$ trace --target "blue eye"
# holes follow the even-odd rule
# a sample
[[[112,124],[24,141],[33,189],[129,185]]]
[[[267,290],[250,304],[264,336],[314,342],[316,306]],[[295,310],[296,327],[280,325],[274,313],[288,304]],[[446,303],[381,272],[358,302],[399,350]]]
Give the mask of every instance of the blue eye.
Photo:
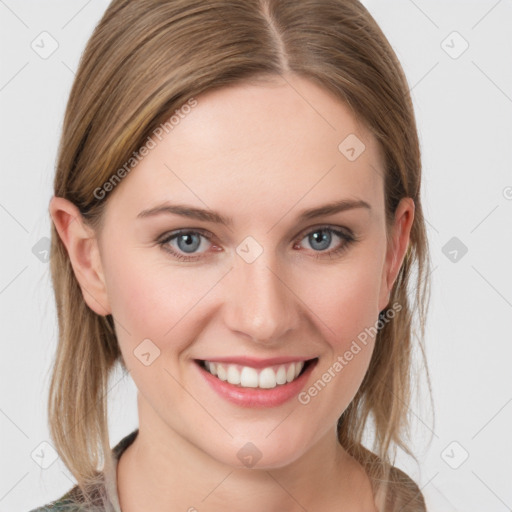
[[[337,255],[345,251],[351,243],[356,241],[355,236],[351,233],[345,233],[342,231],[327,226],[323,226],[308,232],[301,240],[307,239],[316,254],[314,254],[314,258],[321,258],[327,256],[331,258],[333,255]],[[333,240],[333,235],[343,241],[330,251],[325,250],[330,247]]]
[[[198,258],[192,254],[201,246],[201,238],[205,238],[209,241],[209,237],[200,231],[194,230],[180,230],[180,231],[172,233],[158,243],[172,255],[178,259],[185,261],[190,261]],[[174,241],[176,241],[177,249],[173,246],[168,245]]]
[[[312,248],[314,258],[330,257],[343,253],[357,238],[348,230],[346,232],[326,226],[323,226],[309,231],[303,234],[296,240],[295,245],[306,239]],[[195,229],[193,230],[187,230],[183,229],[170,233],[158,242],[161,247],[173,257],[182,261],[196,261],[202,258],[201,254],[206,251],[197,251],[205,245],[202,242],[203,239],[210,243],[212,237],[205,231]],[[341,240],[334,249],[327,250],[336,238]]]
[[[192,252],[198,249],[201,243],[200,234],[199,236],[195,233],[185,233],[177,236],[176,238],[179,249],[187,253]]]

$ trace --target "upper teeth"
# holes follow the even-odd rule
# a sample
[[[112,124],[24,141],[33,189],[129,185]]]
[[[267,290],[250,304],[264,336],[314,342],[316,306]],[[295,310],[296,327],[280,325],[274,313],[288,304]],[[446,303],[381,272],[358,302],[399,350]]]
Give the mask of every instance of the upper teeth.
[[[204,361],[205,367],[211,374],[216,376],[221,380],[226,381],[234,385],[239,385],[242,387],[256,388],[256,387],[268,389],[293,381],[299,374],[305,365],[303,361],[262,368],[258,370],[251,367],[232,364],[220,363]]]

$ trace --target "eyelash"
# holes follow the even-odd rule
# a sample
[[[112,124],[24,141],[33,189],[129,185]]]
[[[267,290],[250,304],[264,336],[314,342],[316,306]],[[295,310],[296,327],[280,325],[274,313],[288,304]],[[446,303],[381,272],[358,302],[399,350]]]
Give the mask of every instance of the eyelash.
[[[330,259],[334,256],[339,255],[346,251],[351,245],[359,240],[349,229],[347,233],[329,226],[320,226],[308,231],[302,232],[298,239],[293,244],[299,243],[308,236],[319,231],[326,231],[335,234],[344,241],[340,247],[327,251],[316,252],[318,253],[312,257],[316,259],[324,258],[327,255]],[[185,255],[174,250],[169,247],[168,243],[179,236],[187,234],[197,234],[202,236],[212,243],[212,238],[207,232],[200,229],[181,229],[183,230],[174,231],[168,234],[163,234],[164,238],[156,241],[167,253],[181,261],[198,261],[202,256],[193,256]]]

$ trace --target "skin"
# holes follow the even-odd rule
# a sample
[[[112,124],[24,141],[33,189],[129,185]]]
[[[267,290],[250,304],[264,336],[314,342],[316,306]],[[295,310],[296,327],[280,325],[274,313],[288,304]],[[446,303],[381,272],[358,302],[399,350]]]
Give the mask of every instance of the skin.
[[[337,443],[336,422],[353,398],[367,370],[374,344],[373,339],[305,406],[294,398],[277,407],[255,409],[237,406],[220,397],[200,377],[193,360],[235,355],[262,358],[279,356],[318,357],[318,362],[304,390],[320,378],[366,327],[374,326],[389,301],[389,294],[407,250],[414,211],[413,199],[403,198],[397,209],[389,246],[386,239],[384,210],[383,157],[375,138],[356,120],[347,106],[310,81],[291,75],[263,85],[236,85],[199,95],[197,106],[110,192],[102,230],[97,233],[84,224],[76,207],[65,199],[53,197],[49,212],[67,249],[88,306],[100,315],[113,314],[123,359],[138,389],[139,436],[121,457],[118,468],[119,497],[123,512],[139,511],[151,504],[152,511],[184,510],[221,511],[227,502],[246,512],[288,510],[375,510],[369,481],[360,465]],[[138,213],[166,201],[214,210],[233,218],[232,227],[168,214],[138,219]],[[183,229],[201,229],[212,237],[193,247],[195,261],[180,261],[156,242],[161,235]],[[300,211],[342,199],[360,199],[369,203],[372,209],[358,208],[301,222],[296,220]],[[358,238],[338,254],[331,252],[347,242],[333,233],[326,250],[310,235],[323,226],[350,231]],[[337,147],[350,134],[355,134],[367,147],[355,161],[349,161]],[[249,264],[235,250],[250,235],[264,249],[262,254]],[[133,353],[144,339],[150,339],[161,354],[147,367]],[[252,468],[244,467],[236,453],[250,440],[263,454]],[[177,238],[166,245],[187,256]]]

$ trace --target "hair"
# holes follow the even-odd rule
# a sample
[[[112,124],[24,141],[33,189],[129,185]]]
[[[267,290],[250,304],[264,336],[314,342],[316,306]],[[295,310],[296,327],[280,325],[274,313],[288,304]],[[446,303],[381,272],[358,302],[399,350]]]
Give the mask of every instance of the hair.
[[[97,191],[121,169],[175,110],[203,92],[239,83],[262,84],[289,73],[309,79],[349,106],[355,117],[374,135],[383,151],[386,227],[388,243],[397,205],[404,196],[414,199],[415,213],[407,252],[391,292],[389,304],[400,304],[400,312],[378,329],[371,361],[359,390],[338,421],[338,441],[366,469],[375,491],[384,492],[385,510],[425,510],[423,498],[414,482],[392,465],[398,447],[414,457],[408,447],[410,431],[408,408],[412,395],[412,368],[414,351],[418,346],[426,370],[428,389],[432,397],[423,343],[430,290],[430,260],[420,195],[421,173],[420,149],[414,113],[406,77],[392,47],[366,8],[356,0],[113,0],[98,23],[82,55],[66,109],[57,161],[53,194],[75,203],[87,224],[100,231],[109,196],[99,199]],[[48,412],[50,433],[57,451],[84,493],[98,481],[99,467],[111,465],[107,407],[108,381],[117,362],[125,370],[111,315],[101,316],[92,311],[85,302],[65,247],[52,223],[50,266],[58,314],[59,336],[49,391]],[[362,439],[372,421],[374,433],[373,452],[363,446]]]

